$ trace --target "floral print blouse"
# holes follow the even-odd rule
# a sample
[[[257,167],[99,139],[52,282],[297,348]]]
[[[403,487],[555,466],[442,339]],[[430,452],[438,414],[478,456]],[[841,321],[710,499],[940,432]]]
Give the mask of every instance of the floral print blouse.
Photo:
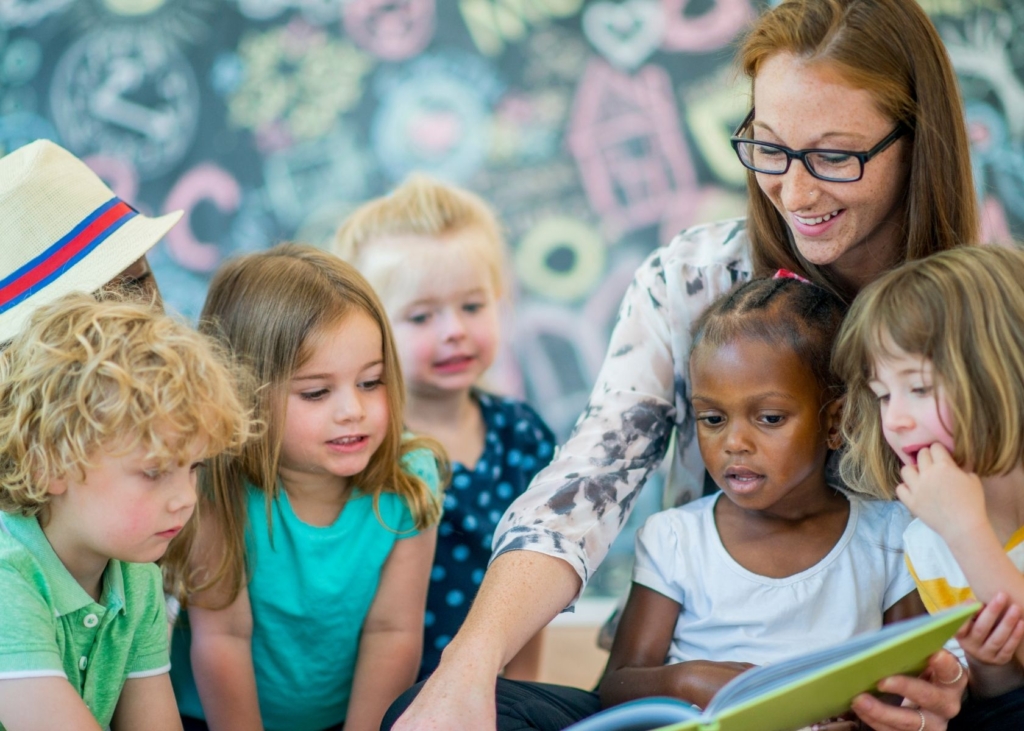
[[[586,407],[565,444],[558,449],[552,463],[538,474],[528,489],[508,508],[495,532],[492,559],[511,550],[533,550],[568,561],[582,579],[582,588],[602,561],[627,518],[646,479],[664,458],[674,432],[674,458],[667,483],[667,504],[678,505],[702,495],[704,468],[695,437],[695,422],[689,405],[688,362],[692,324],[713,300],[752,276],[750,246],[744,219],[734,219],[692,228],[677,235],[668,245],[654,251],[639,268],[623,299],[607,354]]]

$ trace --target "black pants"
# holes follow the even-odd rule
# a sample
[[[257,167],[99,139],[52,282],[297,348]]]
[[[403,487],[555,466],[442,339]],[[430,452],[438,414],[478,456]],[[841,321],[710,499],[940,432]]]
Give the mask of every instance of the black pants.
[[[567,686],[508,680],[498,677],[496,691],[497,731],[559,731],[601,710],[599,698],[595,693]],[[380,731],[388,731],[417,695],[424,683],[419,683],[407,691],[394,702],[385,716]]]
[[[1024,688],[1019,688],[1000,696],[984,699],[968,698],[960,714],[949,723],[948,731],[1018,731],[1024,728]]]

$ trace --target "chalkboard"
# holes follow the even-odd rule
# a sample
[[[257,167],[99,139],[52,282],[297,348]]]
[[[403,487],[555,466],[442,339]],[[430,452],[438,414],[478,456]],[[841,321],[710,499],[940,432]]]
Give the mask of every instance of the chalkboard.
[[[121,197],[151,214],[185,208],[187,216],[152,253],[152,263],[168,303],[187,316],[197,315],[211,274],[226,257],[294,239],[323,246],[342,218],[363,200],[381,194],[417,168],[480,192],[495,205],[505,225],[517,288],[506,353],[496,374],[504,389],[528,397],[562,438],[580,413],[600,365],[618,303],[638,262],[683,227],[744,212],[744,175],[728,144],[728,135],[749,109],[748,88],[730,65],[736,38],[764,4],[747,0],[92,0],[0,0],[0,155],[41,136],[53,139],[87,160]],[[961,76],[987,239],[1003,242],[1024,233],[1024,1],[925,0]]]

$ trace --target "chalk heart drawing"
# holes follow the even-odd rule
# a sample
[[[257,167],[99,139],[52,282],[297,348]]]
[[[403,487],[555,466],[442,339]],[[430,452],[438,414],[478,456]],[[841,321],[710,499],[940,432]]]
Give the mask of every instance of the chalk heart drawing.
[[[664,13],[661,3],[656,0],[629,0],[620,4],[609,2],[595,2],[587,5],[582,17],[582,26],[585,35],[592,45],[611,63],[624,70],[633,70],[645,61],[662,43],[664,30]]]

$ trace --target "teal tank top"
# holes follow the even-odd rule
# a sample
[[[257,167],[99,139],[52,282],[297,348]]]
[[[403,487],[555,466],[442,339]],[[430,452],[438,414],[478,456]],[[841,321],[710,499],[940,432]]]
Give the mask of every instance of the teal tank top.
[[[378,503],[383,526],[374,511],[372,498],[355,490],[333,526],[313,527],[296,517],[283,490],[271,505],[272,539],[263,493],[248,485],[247,556],[252,573],[248,589],[254,623],[252,653],[264,731],[320,731],[345,720],[355,670],[360,632],[376,591],[383,565],[396,541],[416,535],[412,517],[403,499],[392,493],[382,493]],[[181,714],[205,719],[192,674],[189,656],[191,638],[186,619],[174,630],[171,677]],[[436,493],[439,479],[433,453],[419,449],[403,458],[404,469],[421,478]]]

